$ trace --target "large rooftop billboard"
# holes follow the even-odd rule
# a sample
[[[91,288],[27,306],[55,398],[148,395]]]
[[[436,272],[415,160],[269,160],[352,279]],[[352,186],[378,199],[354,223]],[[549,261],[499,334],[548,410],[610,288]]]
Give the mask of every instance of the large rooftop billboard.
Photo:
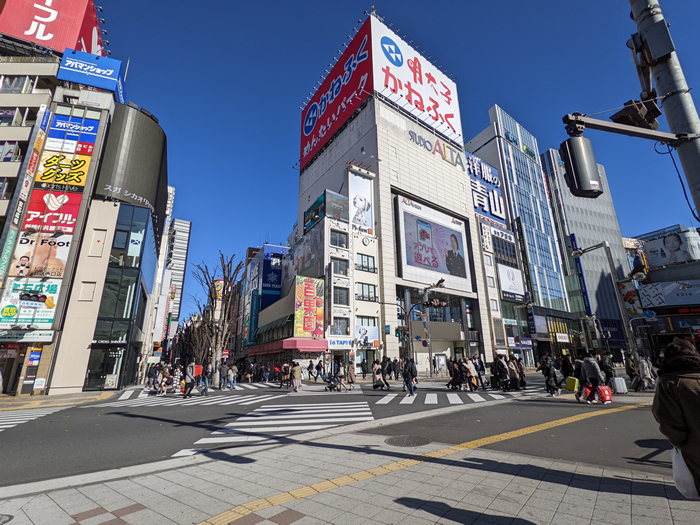
[[[304,167],[340,128],[360,105],[375,91],[394,102],[403,110],[411,114],[444,136],[461,144],[463,141],[456,84],[373,15],[363,25],[321,86],[302,111],[300,157],[300,165]]]

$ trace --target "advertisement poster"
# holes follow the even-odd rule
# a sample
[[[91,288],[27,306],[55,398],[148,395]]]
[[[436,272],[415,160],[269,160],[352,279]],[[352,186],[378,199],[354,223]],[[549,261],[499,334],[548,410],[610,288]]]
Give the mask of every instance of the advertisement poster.
[[[63,193],[34,189],[27,205],[27,212],[22,229],[53,233],[58,232],[73,234],[82,196],[82,193]]]
[[[304,213],[304,235],[316,224],[325,217],[325,191],[316,200]]]
[[[357,340],[358,347],[371,347],[378,346],[380,340],[379,335],[379,327],[375,326],[356,326],[355,336]]]
[[[349,222],[349,198],[326,189],[326,212],[327,216],[345,222]]]
[[[0,305],[0,328],[5,329],[21,326],[23,328],[29,326],[42,329],[51,329],[56,311],[56,305],[61,287],[62,281],[58,279],[14,278],[8,278]]]
[[[464,222],[416,203],[404,197],[397,198],[400,215],[399,224],[401,242],[403,246],[402,261],[404,279],[420,282],[426,284],[432,284],[441,278],[445,280],[445,287],[465,291],[471,291],[470,269],[467,260],[465,226]]]
[[[85,185],[91,160],[91,156],[48,151],[44,151],[41,156],[35,179],[37,188],[42,189],[53,189],[63,191],[82,191]]]
[[[700,260],[700,235],[695,231],[688,231],[684,232],[671,233],[661,238],[644,242],[644,251],[650,268],[653,268],[696,260]]]
[[[354,231],[372,235],[373,233],[373,216],[374,212],[373,205],[373,186],[372,179],[368,178],[353,171],[350,171],[350,188],[351,192],[350,205],[350,211],[352,227]]]
[[[14,256],[9,268],[8,275],[14,277],[49,277],[61,279],[63,276],[73,236],[68,234],[33,232],[22,231],[14,252]]]
[[[497,264],[499,277],[503,299],[508,300],[524,301],[525,295],[525,291],[523,282],[522,273],[520,270],[507,266],[501,264]]]
[[[681,283],[672,281],[657,283],[640,285],[639,290],[639,295],[641,302],[643,308],[653,308],[667,306],[691,306],[700,304],[700,280],[688,280]],[[686,289],[680,289],[682,285]]]
[[[630,279],[626,280],[620,281],[617,284],[619,292],[622,296],[629,319],[642,318],[644,317],[644,313],[634,282]]]
[[[324,338],[324,280],[306,277],[296,276],[296,284],[294,332],[294,337],[313,338]]]

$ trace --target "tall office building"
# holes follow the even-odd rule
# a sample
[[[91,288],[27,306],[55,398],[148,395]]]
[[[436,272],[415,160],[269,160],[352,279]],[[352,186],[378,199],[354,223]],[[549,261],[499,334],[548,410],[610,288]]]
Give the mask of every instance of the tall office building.
[[[167,269],[171,271],[171,311],[170,332],[171,336],[176,332],[179,321],[183,293],[183,289],[187,271],[187,263],[192,222],[179,219],[174,219],[170,228],[170,233],[168,237],[169,243]]]
[[[595,199],[573,196],[565,182],[565,168],[557,150],[550,149],[540,155],[549,186],[556,231],[559,238],[560,254],[571,305],[571,311],[579,318],[595,316],[598,321],[597,330],[584,330],[594,348],[610,348],[618,351],[626,347],[625,334],[616,297],[617,289],[612,285],[610,265],[604,250],[600,249],[587,253],[577,261],[570,255],[574,249],[590,247],[605,241],[609,241],[615,268],[614,275],[615,280],[626,279],[628,264],[611,192],[604,167],[597,165],[603,193]],[[582,280],[577,270],[579,264],[583,275]]]
[[[489,111],[490,125],[465,145],[465,149],[499,169],[503,179],[506,197],[505,201],[516,232],[520,249],[520,257],[524,271],[527,290],[531,296],[532,306],[527,311],[530,332],[536,343],[537,355],[552,351],[559,354],[569,352],[577,345],[575,316],[571,313],[562,271],[562,264],[545,177],[540,162],[536,138],[498,106],[494,105]]]

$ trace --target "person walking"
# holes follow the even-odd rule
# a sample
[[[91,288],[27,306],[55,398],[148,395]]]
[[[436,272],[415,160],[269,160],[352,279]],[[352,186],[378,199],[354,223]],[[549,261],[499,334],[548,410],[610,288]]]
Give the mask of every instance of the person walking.
[[[288,389],[291,385],[290,376],[290,367],[287,363],[283,363],[281,368],[281,372],[280,387],[281,389],[286,383],[286,385]]]
[[[450,371],[451,378],[449,382],[447,383],[447,387],[453,390],[463,390],[462,381],[462,374],[459,362],[455,360],[452,363]]]
[[[293,362],[291,369],[291,378],[294,389],[294,392],[298,392],[299,388],[301,388],[302,384],[302,372],[301,367],[298,362]]]
[[[510,384],[510,389],[512,390],[519,391],[520,389],[519,377],[518,370],[515,364],[514,360],[512,356],[506,358],[507,362]]]
[[[561,371],[563,376],[565,380],[569,377],[573,375],[574,371],[574,368],[568,355],[562,357]]]
[[[411,397],[415,395],[414,385],[414,381],[417,376],[417,370],[413,361],[413,359],[406,358],[404,361],[404,367],[402,373],[402,377],[404,382],[405,388],[407,388],[409,393],[407,397]]]
[[[316,373],[314,379],[315,382],[317,382],[320,375],[322,380],[323,380],[323,368],[322,359],[321,357],[316,365],[315,369]]]
[[[210,362],[203,373],[204,388],[201,395],[208,397],[209,393],[209,389],[213,376],[213,366]]]
[[[497,369],[500,386],[501,384],[502,391],[506,392],[510,390],[510,376],[508,366],[505,359],[505,355],[499,355],[497,358]]]
[[[640,356],[639,369],[640,376],[641,380],[642,390],[646,390],[648,388],[653,389],[654,385],[654,379],[652,374],[653,368],[651,362],[644,356]]]
[[[399,363],[397,358],[394,358],[392,365],[392,369],[394,374],[394,380],[398,381],[399,377],[399,375],[401,371],[399,367]]]
[[[584,359],[582,367],[582,375],[584,383],[589,384],[590,391],[587,400],[588,405],[595,402],[595,396],[599,385],[600,386],[604,386],[605,382],[605,378],[603,375],[593,352],[589,352],[586,358]]]
[[[220,368],[219,373],[219,387],[221,391],[227,391],[228,373],[229,368],[225,361],[223,362]]]
[[[391,370],[391,362],[386,355],[384,356],[381,364],[381,369],[382,381],[388,390],[392,389],[391,388],[387,380],[390,378]]]
[[[365,381],[368,370],[368,365],[366,359],[363,359],[362,363],[361,364],[361,369],[363,381],[364,379]]]
[[[651,411],[659,426],[660,432],[666,436],[674,447],[678,448],[693,478],[696,490],[700,495],[700,357],[694,345],[686,340],[677,338],[659,354],[660,366],[658,373],[658,382]]]
[[[350,390],[354,390],[355,388],[356,374],[355,365],[354,361],[350,361],[348,365],[347,377]]]
[[[638,391],[643,387],[642,382],[638,370],[631,352],[628,352],[625,359],[625,369],[626,373],[629,378],[630,382],[630,387],[636,391]]]
[[[339,392],[343,390],[348,391],[348,387],[346,383],[346,369],[343,361],[339,360],[337,363],[338,367],[337,371],[337,375],[339,382],[338,390]]]
[[[173,376],[173,389],[175,394],[179,394],[182,390],[181,381],[182,383],[182,368],[179,364],[175,366]]]
[[[612,360],[612,355],[610,351],[607,351],[603,356],[599,364],[601,370],[604,375],[605,381],[605,385],[609,385],[611,380],[614,376],[614,368]]]
[[[183,399],[192,398],[192,390],[195,384],[195,361],[191,360],[190,364],[186,367],[185,374],[185,390],[184,394]]]
[[[465,364],[467,371],[467,380],[470,391],[473,392],[478,388],[477,378],[478,374],[477,370],[473,362],[469,359],[465,359]]]
[[[518,376],[519,384],[520,388],[526,388],[525,369],[523,362],[523,358],[522,357],[515,359],[515,365],[518,372]]]
[[[314,366],[312,360],[310,359],[308,363],[307,369],[308,379],[310,381],[314,374]]]
[[[229,386],[231,390],[235,390],[237,385],[238,368],[234,363],[229,367],[227,375]]]

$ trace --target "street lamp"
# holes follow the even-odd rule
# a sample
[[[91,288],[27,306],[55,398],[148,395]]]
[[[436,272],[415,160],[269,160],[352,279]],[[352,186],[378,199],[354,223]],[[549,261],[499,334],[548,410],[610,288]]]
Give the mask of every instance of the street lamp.
[[[628,315],[617,286],[616,271],[611,252],[609,241],[605,241],[596,245],[586,248],[573,250],[571,256],[575,258],[579,258],[586,253],[602,248],[604,248],[610,269],[610,275],[613,287],[613,291],[618,305],[625,334],[630,351],[636,354],[636,342],[631,333]]]
[[[424,324],[425,329],[428,336],[427,340],[428,344],[429,358],[429,362],[428,364],[430,372],[431,379],[433,375],[432,356],[432,342],[430,329],[429,310],[428,311],[429,306],[425,306],[426,311],[425,315]],[[436,283],[431,285],[423,290],[423,304],[426,305],[429,301],[428,296],[428,292],[433,289],[444,288],[444,283],[445,279],[443,278]]]

